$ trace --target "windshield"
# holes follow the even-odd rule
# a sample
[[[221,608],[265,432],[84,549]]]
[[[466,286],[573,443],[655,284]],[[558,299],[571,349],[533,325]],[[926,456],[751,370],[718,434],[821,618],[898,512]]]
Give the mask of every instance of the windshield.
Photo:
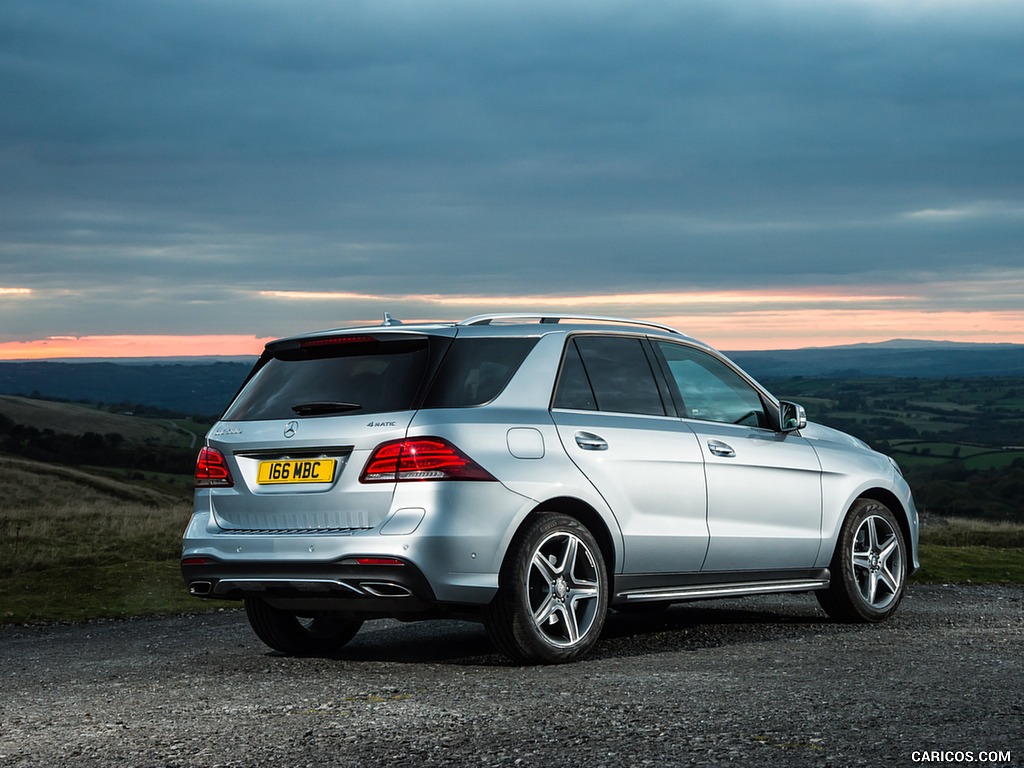
[[[341,338],[328,343],[319,343],[267,351],[256,372],[223,416],[226,421],[266,420],[337,414],[380,413],[411,409],[426,372],[429,354],[427,337],[418,337],[381,341],[368,336],[354,340]]]

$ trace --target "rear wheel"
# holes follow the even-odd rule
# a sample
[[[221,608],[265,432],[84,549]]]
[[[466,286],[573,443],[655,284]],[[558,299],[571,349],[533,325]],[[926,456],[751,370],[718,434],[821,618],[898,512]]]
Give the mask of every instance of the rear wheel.
[[[532,520],[517,536],[511,547],[501,574],[498,596],[485,610],[485,623],[491,639],[502,652],[519,663],[561,663],[578,659],[589,651],[597,641],[603,627],[608,607],[608,579],[601,551],[590,531],[579,520],[562,514],[544,513]]]
[[[901,529],[893,513],[880,502],[869,499],[859,499],[852,507],[843,525],[831,565],[831,583],[828,589],[815,592],[820,604],[830,616],[838,620],[852,622],[877,622],[886,619],[895,611],[903,596],[906,574],[906,549]]]
[[[362,625],[362,620],[349,618],[336,612],[313,612],[298,614],[270,606],[264,600],[257,598],[246,598],[245,603],[246,614],[253,630],[262,641],[271,647],[286,654],[303,656],[316,655],[328,655],[337,651],[354,637]]]

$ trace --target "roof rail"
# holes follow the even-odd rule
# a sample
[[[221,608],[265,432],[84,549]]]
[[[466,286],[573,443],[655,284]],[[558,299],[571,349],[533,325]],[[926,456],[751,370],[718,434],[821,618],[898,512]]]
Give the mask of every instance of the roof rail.
[[[574,314],[519,313],[478,314],[456,324],[460,326],[489,325],[494,321],[511,320],[534,320],[542,324],[557,324],[563,321],[577,320],[581,321],[620,324],[647,327],[679,335],[686,335],[676,329],[663,324],[646,321],[614,317]]]

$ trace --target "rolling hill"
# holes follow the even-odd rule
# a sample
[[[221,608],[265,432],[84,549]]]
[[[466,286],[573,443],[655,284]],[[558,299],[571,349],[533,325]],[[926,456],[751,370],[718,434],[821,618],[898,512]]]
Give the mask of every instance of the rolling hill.
[[[1006,344],[967,344],[961,343],[893,340],[884,343],[771,351],[741,351],[729,353],[731,358],[756,378],[800,376],[834,378],[892,377],[941,378],[972,377],[1009,377],[1024,376],[1024,345]]]

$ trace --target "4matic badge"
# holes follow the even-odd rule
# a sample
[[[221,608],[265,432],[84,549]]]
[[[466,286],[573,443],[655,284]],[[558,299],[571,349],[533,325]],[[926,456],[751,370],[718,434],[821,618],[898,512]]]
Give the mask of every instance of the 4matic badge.
[[[397,422],[393,421],[372,421],[367,424],[367,426],[372,428],[377,427],[393,427],[397,426]]]

